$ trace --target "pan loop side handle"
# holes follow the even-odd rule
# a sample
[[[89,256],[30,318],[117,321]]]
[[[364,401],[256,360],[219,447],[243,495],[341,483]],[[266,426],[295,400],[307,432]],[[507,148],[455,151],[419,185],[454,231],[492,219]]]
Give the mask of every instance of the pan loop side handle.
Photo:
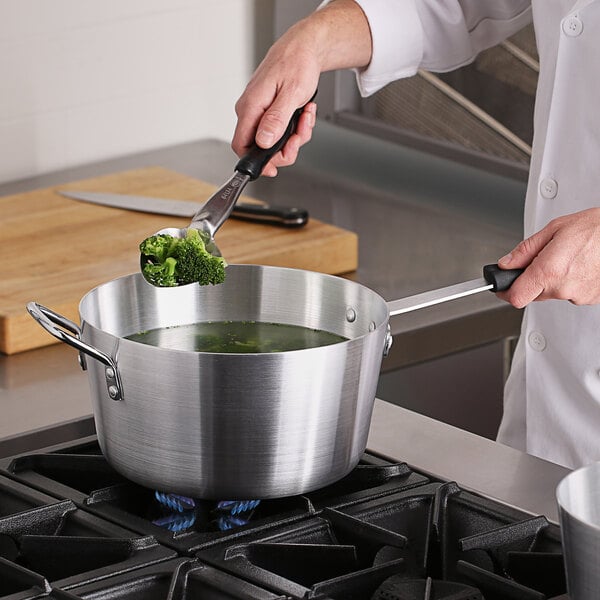
[[[84,354],[90,356],[105,365],[105,375],[108,393],[111,399],[120,401],[123,397],[123,386],[116,362],[113,358],[81,340],[81,330],[79,326],[63,316],[33,301],[27,304],[27,311],[38,323],[42,327],[55,338],[79,350],[80,354],[80,364],[82,369],[86,369]]]

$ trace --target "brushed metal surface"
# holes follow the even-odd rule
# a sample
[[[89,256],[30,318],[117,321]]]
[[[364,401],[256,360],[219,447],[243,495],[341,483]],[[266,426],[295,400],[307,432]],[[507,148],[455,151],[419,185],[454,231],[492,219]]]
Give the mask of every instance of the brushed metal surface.
[[[357,464],[366,444],[388,324],[388,306],[378,294],[359,284],[336,277],[300,270],[248,265],[230,265],[225,283],[217,286],[184,286],[177,288],[154,288],[137,273],[99,286],[83,297],[80,306],[82,340],[114,358],[121,377],[124,397],[118,403],[108,398],[103,364],[88,359],[90,390],[100,445],[108,461],[125,476],[148,487],[200,497],[240,499],[282,497],[317,489],[342,477]],[[265,354],[220,354],[188,352],[155,347],[127,340],[124,336],[151,329],[205,321],[252,320],[290,324],[326,330],[348,338],[346,342],[304,350]]]
[[[473,280],[426,292],[401,299],[388,302],[390,316],[395,316],[443,303],[493,289],[493,285],[489,283],[483,278]]]
[[[558,505],[569,596],[573,600],[587,600],[598,597],[600,585],[600,463],[594,463],[569,473],[558,485],[556,495]]]
[[[554,523],[558,523],[558,511],[555,493],[558,484],[570,471],[566,468],[428,417],[405,408],[391,404],[380,399],[375,402],[368,444],[369,450],[384,458],[402,460],[419,471],[447,481],[455,481],[462,487],[535,515],[544,515]]]
[[[57,193],[69,198],[98,205],[134,211],[192,218],[202,207],[202,203],[182,200],[150,197],[136,195],[67,190],[62,190]],[[267,223],[291,227],[299,227],[305,225],[308,221],[308,212],[302,208],[271,205],[265,203],[236,201],[230,216],[259,223]]]
[[[63,196],[77,200],[114,208],[174,216],[186,217],[190,218],[200,210],[202,203],[174,199],[158,198],[143,196],[139,196],[101,192],[96,192],[65,190],[58,192]]]

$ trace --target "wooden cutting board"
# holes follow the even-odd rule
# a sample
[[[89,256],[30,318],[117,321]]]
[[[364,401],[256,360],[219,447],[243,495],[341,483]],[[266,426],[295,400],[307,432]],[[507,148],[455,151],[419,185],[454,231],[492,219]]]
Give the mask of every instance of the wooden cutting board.
[[[11,354],[55,343],[55,339],[42,329],[26,312],[26,303],[33,300],[79,323],[78,305],[81,298],[94,287],[118,277],[139,271],[138,245],[145,237],[166,226],[184,227],[190,219],[140,213],[93,205],[62,197],[55,191],[69,189],[143,195],[203,202],[214,192],[215,186],[160,167],[149,167],[0,198],[0,237],[2,241],[3,271],[0,280],[0,352]],[[306,226],[298,229],[289,229],[229,219],[217,233],[216,240],[225,258],[232,264],[258,264],[290,267],[341,275],[356,270],[358,261],[358,242],[356,234],[311,218]],[[243,195],[243,201],[258,201]]]

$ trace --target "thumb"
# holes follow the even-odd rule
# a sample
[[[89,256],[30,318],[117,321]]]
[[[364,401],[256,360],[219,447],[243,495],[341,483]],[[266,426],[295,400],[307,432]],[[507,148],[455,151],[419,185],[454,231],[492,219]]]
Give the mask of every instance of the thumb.
[[[255,140],[258,146],[266,149],[272,147],[283,135],[293,114],[303,103],[292,97],[291,95],[280,93],[263,115],[258,124],[256,132]]]
[[[510,252],[498,260],[498,265],[504,269],[511,269],[526,268],[536,257],[540,252],[551,240],[554,234],[554,230],[546,226],[545,228],[534,234],[528,238],[522,241]]]

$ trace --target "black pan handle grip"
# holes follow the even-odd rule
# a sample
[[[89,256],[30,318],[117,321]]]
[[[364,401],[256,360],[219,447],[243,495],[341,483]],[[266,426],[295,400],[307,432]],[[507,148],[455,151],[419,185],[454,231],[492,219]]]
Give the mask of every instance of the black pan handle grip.
[[[483,266],[483,276],[487,283],[493,285],[492,292],[499,292],[508,290],[517,278],[519,276],[523,273],[524,269],[514,269],[504,270],[499,268],[497,264],[491,264]]]
[[[300,117],[306,105],[294,112],[282,137],[271,147],[267,149],[260,148],[255,142],[249,150],[238,162],[235,168],[236,171],[250,176],[251,181],[256,180],[260,175],[264,167],[275,154],[283,147],[290,137],[295,131]],[[316,90],[312,97],[307,104],[313,101],[317,93]]]

